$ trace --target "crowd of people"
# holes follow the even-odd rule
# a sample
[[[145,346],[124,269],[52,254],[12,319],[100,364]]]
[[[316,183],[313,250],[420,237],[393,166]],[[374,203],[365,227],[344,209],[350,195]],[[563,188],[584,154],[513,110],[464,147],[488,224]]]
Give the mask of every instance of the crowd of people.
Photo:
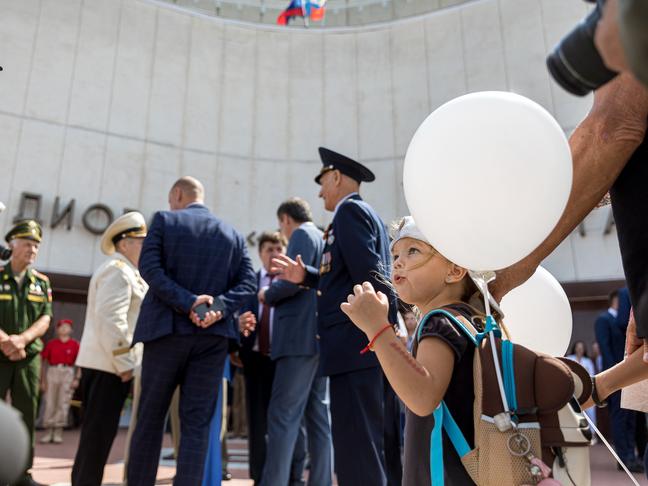
[[[466,466],[479,438],[473,403],[484,405],[474,371],[482,335],[507,335],[497,311],[489,312],[488,292],[464,269],[440,255],[409,215],[399,220],[389,236],[385,223],[359,193],[361,185],[376,178],[366,166],[329,149],[319,148],[322,168],[315,178],[325,209],[334,215],[324,232],[314,226],[309,205],[300,198],[287,199],[276,210],[279,231],[264,233],[257,244],[262,267],[255,273],[243,235],[204,205],[205,191],[199,180],[183,176],[169,189],[168,209],[155,213],[149,228],[142,214],[133,211],[116,219],[101,237],[101,250],[109,257],[93,274],[88,291],[87,312],[80,344],[70,338],[71,322],[57,322],[57,337],[44,348],[41,339],[51,325],[53,297],[48,277],[33,269],[44,232],[36,221],[19,221],[5,236],[13,255],[0,272],[0,395],[20,411],[32,442],[32,455],[16,485],[37,485],[30,474],[38,399],[42,387],[47,393],[44,442],[60,442],[71,391],[79,386],[84,420],[71,478],[73,486],[94,486],[100,484],[125,400],[133,389],[133,410],[127,442],[125,481],[130,486],[155,484],[167,415],[176,416],[176,485],[214,484],[205,475],[211,460],[208,448],[221,440],[217,405],[228,360],[243,369],[251,477],[256,485],[275,486],[303,484],[307,458],[312,486],[341,485],[423,486],[445,480],[449,484],[476,484],[481,473]],[[524,281],[610,190],[628,288],[611,297],[609,309],[595,323],[602,368],[586,361],[583,344],[575,344],[572,364],[566,368],[551,363],[573,382],[579,380],[579,402],[584,408],[609,406],[615,446],[621,459],[633,470],[641,470],[640,449],[630,441],[637,415],[621,409],[618,390],[648,377],[648,308],[645,246],[646,166],[648,91],[626,70],[646,67],[640,52],[628,51],[632,58],[618,61],[619,75],[595,91],[593,110],[570,137],[575,172],[572,193],[558,226],[532,254],[499,273],[491,288],[496,300]],[[516,458],[530,462],[521,472],[499,470],[501,475],[527,474],[536,484],[552,475],[548,455],[533,447],[527,436],[539,439],[539,432],[525,431],[514,436],[529,446]],[[513,421],[536,412],[506,407],[517,405],[510,372],[499,386],[505,414],[493,415],[491,427],[509,431]],[[605,46],[631,35],[643,39],[646,31],[634,29],[626,6],[645,11],[645,3],[608,1],[602,26],[618,2],[629,27],[618,32],[601,29],[595,42]],[[618,51],[601,52],[612,66]],[[406,417],[402,435],[401,403]],[[41,359],[48,364],[46,373],[41,373]],[[399,312],[406,330],[399,332]],[[582,430],[583,443],[589,444],[589,436]]]

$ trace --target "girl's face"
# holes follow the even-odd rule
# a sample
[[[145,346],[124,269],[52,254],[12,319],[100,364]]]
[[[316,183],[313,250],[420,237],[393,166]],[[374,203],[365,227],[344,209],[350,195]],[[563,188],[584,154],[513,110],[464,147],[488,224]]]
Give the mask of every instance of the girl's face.
[[[446,287],[445,280],[447,276],[449,262],[439,254],[429,245],[419,240],[411,238],[403,238],[394,245],[392,251],[393,266],[392,271],[392,282],[400,298],[406,303],[416,305],[420,307],[438,296]]]
[[[583,356],[585,352],[585,347],[584,343],[580,342],[577,342],[575,346],[575,354],[579,356]]]

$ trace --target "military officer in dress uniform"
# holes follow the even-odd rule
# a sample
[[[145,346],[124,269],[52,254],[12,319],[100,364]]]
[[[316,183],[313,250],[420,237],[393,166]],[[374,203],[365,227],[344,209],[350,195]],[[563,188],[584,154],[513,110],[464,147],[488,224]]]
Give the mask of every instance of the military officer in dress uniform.
[[[76,365],[82,369],[81,385],[82,395],[83,421],[79,443],[72,472],[72,486],[95,486],[101,484],[104,468],[114,439],[117,432],[121,411],[130,389],[134,371],[141,361],[141,347],[131,348],[133,334],[141,303],[149,287],[138,272],[138,263],[143,241],[147,231],[144,217],[139,212],[128,212],[117,219],[105,230],[101,240],[102,253],[112,256],[96,270],[90,282],[85,323]]]
[[[36,485],[29,472],[33,460],[34,426],[38,402],[41,364],[40,355],[44,345],[40,339],[48,330],[52,315],[52,297],[49,279],[44,275],[31,268],[37,256],[42,236],[42,229],[38,222],[31,220],[26,220],[18,223],[6,234],[5,239],[12,251],[11,259],[4,267],[0,267],[0,399],[5,399],[10,393],[12,406],[21,412],[23,419],[31,438],[31,454],[23,476],[16,484],[21,486]]]
[[[320,360],[322,373],[330,377],[330,407],[335,466],[338,482],[341,486],[372,485],[400,485],[401,479],[399,410],[396,397],[380,369],[377,359],[372,353],[359,353],[367,344],[365,337],[340,309],[340,305],[352,293],[354,285],[369,281],[392,299],[389,318],[391,324],[397,323],[394,292],[388,288],[380,276],[387,278],[390,273],[389,237],[384,224],[370,205],[361,199],[359,192],[360,182],[371,182],[376,178],[370,170],[352,159],[320,146],[319,151],[323,167],[314,181],[322,186],[319,196],[324,199],[325,209],[334,213],[333,219],[324,235],[325,243],[320,268],[305,266],[299,255],[295,261],[283,255],[276,259],[272,271],[279,273],[281,278],[312,288],[318,288],[318,330],[320,338]]]

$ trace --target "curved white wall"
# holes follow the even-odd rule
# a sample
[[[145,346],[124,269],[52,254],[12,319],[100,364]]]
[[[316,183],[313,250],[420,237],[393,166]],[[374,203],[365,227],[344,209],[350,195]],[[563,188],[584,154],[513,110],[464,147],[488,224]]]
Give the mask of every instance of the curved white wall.
[[[92,203],[103,202],[118,213],[124,207],[141,209],[147,216],[166,205],[167,188],[181,174],[194,174],[207,185],[209,206],[246,233],[275,227],[275,208],[286,196],[301,195],[312,203],[319,225],[328,222],[311,179],[319,169],[316,146],[324,145],[358,158],[376,172],[378,181],[363,188],[363,193],[387,221],[407,212],[401,189],[401,161],[414,130],[427,114],[442,103],[465,92],[490,89],[513,90],[534,99],[553,113],[566,131],[571,131],[587,110],[591,100],[570,97],[551,81],[544,65],[545,54],[587,11],[582,2],[554,0],[483,0],[405,20],[362,28],[303,30],[259,26],[194,15],[162,4],[135,0],[0,0],[0,63],[4,68],[0,76],[0,198],[9,208],[0,218],[3,235],[17,209],[22,190],[43,194],[43,219],[49,222],[55,197],[78,200],[73,231],[47,228],[39,264],[44,270],[89,274],[101,260],[96,237],[81,228],[81,212]],[[569,247],[556,253],[554,274],[565,280],[618,277],[620,270],[614,234],[604,238],[589,232],[586,253],[600,261],[599,248],[606,250],[604,268],[578,265],[580,250]]]

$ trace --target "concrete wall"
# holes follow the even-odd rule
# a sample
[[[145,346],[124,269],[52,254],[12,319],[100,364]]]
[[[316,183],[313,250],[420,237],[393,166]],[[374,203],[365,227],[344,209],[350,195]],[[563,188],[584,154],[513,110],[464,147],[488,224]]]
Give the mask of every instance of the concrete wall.
[[[472,1],[473,0],[328,0],[326,4],[326,13],[324,19],[318,22],[310,22],[309,28],[327,28],[337,26],[356,26],[390,21],[422,14]],[[289,4],[288,0],[159,0],[197,12],[232,20],[237,20],[267,24],[275,24],[278,16]],[[306,23],[301,19],[293,19],[289,25],[303,27]]]
[[[75,197],[77,206],[73,229],[47,227],[38,266],[46,271],[88,274],[102,261],[97,238],[81,226],[81,214],[91,203],[102,202],[118,214],[124,208],[136,208],[148,215],[165,206],[168,187],[181,174],[194,174],[207,185],[207,205],[246,234],[275,227],[275,207],[287,196],[300,195],[312,202],[317,224],[328,223],[312,179],[319,169],[317,145],[324,145],[360,159],[376,173],[378,181],[363,188],[363,193],[387,222],[407,212],[401,186],[402,160],[411,136],[426,115],[447,100],[470,91],[499,89],[520,92],[548,108],[568,133],[584,115],[592,101],[569,96],[551,81],[544,66],[545,53],[587,12],[583,2],[552,0],[481,0],[407,19],[368,27],[311,30],[253,25],[193,14],[161,3],[133,0],[0,0],[0,63],[5,69],[0,74],[0,198],[9,208],[0,218],[2,235],[17,212],[22,191],[43,194],[42,217],[49,224],[56,195],[64,203]],[[605,214],[591,216],[586,237],[573,236],[548,260],[549,269],[562,280],[616,278],[621,275],[616,236],[601,234]]]

